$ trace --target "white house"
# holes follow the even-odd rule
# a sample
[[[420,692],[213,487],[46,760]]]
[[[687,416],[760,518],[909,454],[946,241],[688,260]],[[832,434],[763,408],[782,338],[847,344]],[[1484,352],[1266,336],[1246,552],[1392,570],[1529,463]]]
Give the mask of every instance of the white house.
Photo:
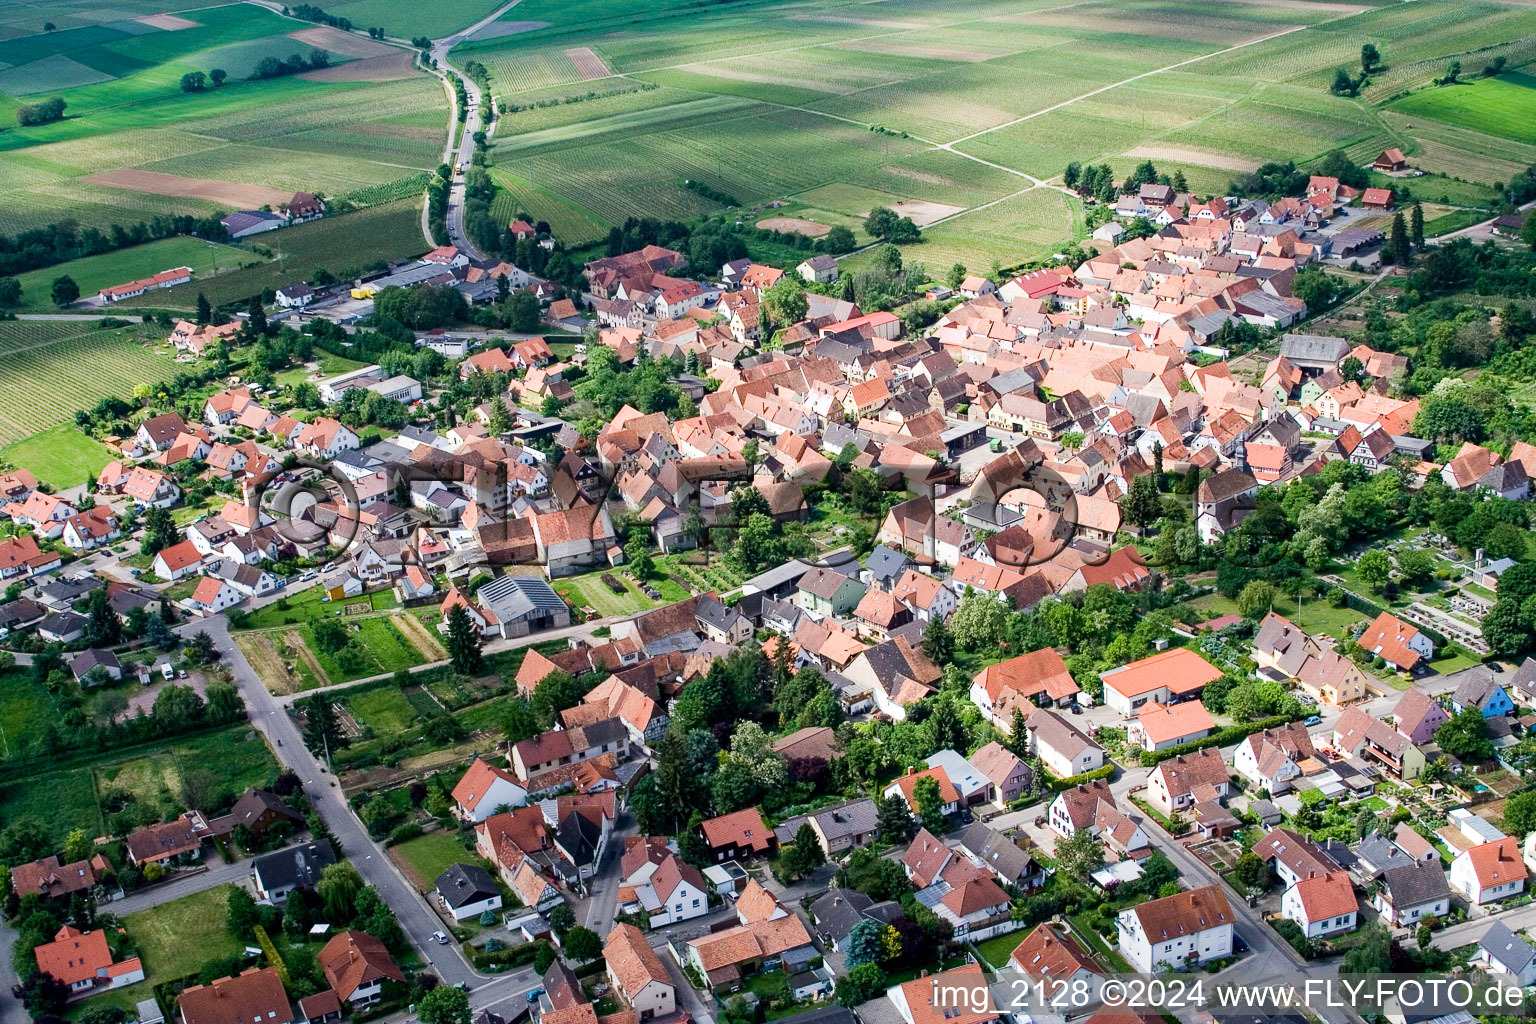
[[[511,771],[492,765],[480,758],[476,759],[452,791],[457,816],[466,821],[480,824],[503,807],[518,807],[527,804],[527,791]]]
[[[1211,885],[1138,904],[1121,911],[1117,918],[1119,950],[1137,973],[1148,973],[1182,969],[1231,955],[1234,916],[1220,885]]]
[[[1104,780],[1100,779],[1062,791],[1052,802],[1047,815],[1051,828],[1064,838],[1069,838],[1079,829],[1097,827],[1099,805],[1104,802],[1114,807],[1115,802],[1108,783]]]
[[[192,594],[186,601],[186,605],[190,610],[204,614],[212,615],[234,606],[244,599],[245,595],[224,580],[214,576],[203,576]]]
[[[1451,895],[1444,871],[1437,856],[1432,861],[1418,860],[1389,869],[1382,873],[1380,886],[1372,902],[1383,917],[1397,927],[1415,927],[1419,921],[1429,917],[1442,918],[1449,912]]]
[[[151,567],[153,573],[162,579],[174,582],[199,571],[202,563],[202,555],[190,540],[184,540],[158,552],[153,559]]]
[[[1528,874],[1516,840],[1507,836],[1494,841],[1481,844],[1459,853],[1452,862],[1450,873],[1450,886],[1473,903],[1479,906],[1515,896],[1524,891]]]
[[[1258,788],[1267,790],[1272,796],[1284,793],[1291,787],[1292,781],[1303,774],[1300,762],[1317,755],[1304,725],[1297,723],[1290,723],[1282,727],[1264,730],[1246,737],[1235,752],[1233,765],[1236,772],[1251,782]]]
[[[332,418],[323,417],[304,426],[294,438],[294,448],[317,457],[334,458],[343,451],[356,450],[360,444],[358,435],[345,425]]]
[[[637,895],[648,914],[652,928],[662,924],[673,924],[704,915],[709,909],[707,885],[702,875],[693,867],[674,855],[659,864],[645,884],[637,888]]]
[[[1478,947],[1471,960],[1472,965],[1482,967],[1490,973],[1511,975],[1522,988],[1536,985],[1536,949],[1502,923],[1495,922],[1478,942]]]
[[[642,1022],[673,1014],[677,1007],[675,988],[664,965],[641,931],[632,924],[619,923],[609,932],[602,952],[610,981]]]
[[[459,922],[476,918],[487,911],[495,911],[503,905],[503,899],[500,890],[489,873],[479,866],[459,863],[450,866],[435,880],[435,891],[440,904]]]
[[[1066,779],[1098,769],[1104,765],[1106,754],[1104,748],[1079,730],[1064,718],[1051,711],[1040,710],[1027,718],[1030,751],[1040,758],[1050,772],[1059,779]]]
[[[1281,915],[1297,924],[1310,939],[1354,930],[1357,924],[1358,904],[1348,872],[1334,871],[1301,879],[1286,889],[1282,899]]]
[[[1147,779],[1147,800],[1166,815],[1181,811],[1197,803],[1224,798],[1230,794],[1230,779],[1227,767],[1218,748],[1209,747],[1168,759],[1158,764]]]

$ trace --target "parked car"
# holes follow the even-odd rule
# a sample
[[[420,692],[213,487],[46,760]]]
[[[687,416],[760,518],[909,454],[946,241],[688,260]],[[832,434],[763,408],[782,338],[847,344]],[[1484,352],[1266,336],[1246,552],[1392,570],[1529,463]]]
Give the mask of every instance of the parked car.
[[[436,931],[431,936],[433,940],[439,944],[448,944],[449,940],[447,935],[442,931]]]
[[[1310,727],[1320,725],[1322,721],[1321,717],[1317,715],[1312,715],[1304,720],[1304,725]]]

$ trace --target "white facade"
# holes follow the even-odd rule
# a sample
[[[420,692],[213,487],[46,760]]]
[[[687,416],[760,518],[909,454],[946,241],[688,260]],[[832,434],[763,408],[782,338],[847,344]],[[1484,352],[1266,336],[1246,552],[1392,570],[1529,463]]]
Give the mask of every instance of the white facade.
[[[1290,780],[1300,777],[1301,771],[1293,759],[1288,757],[1268,775],[1260,768],[1254,748],[1255,744],[1246,739],[1238,747],[1234,756],[1233,766],[1235,771],[1258,787],[1268,790],[1272,796],[1282,794],[1290,788]]]
[[[1449,878],[1452,889],[1462,894],[1472,903],[1479,906],[1515,896],[1525,891],[1526,879],[1523,874],[1523,862],[1516,860],[1522,869],[1522,874],[1507,881],[1479,880],[1473,866],[1470,851],[1463,851],[1452,862]]]
[[[1117,919],[1119,930],[1119,950],[1137,973],[1154,973],[1170,969],[1179,970],[1192,963],[1198,964],[1228,956],[1232,951],[1233,925],[1227,923],[1185,935],[1160,937],[1155,942],[1142,931],[1140,922],[1134,907],[1120,912]]]
[[[527,802],[527,790],[509,779],[498,776],[490,782],[485,792],[475,803],[472,808],[461,803],[457,806],[460,819],[475,823],[480,823],[491,817],[503,806],[512,807],[524,806]]]
[[[456,908],[450,907],[445,903],[443,908],[450,912],[456,922],[460,922],[478,917],[487,910],[494,911],[502,907],[502,898],[499,893],[486,899],[463,905]]]
[[[1106,753],[1103,748],[1094,743],[1074,754],[1058,750],[1047,742],[1039,740],[1036,734],[1032,734],[1031,746],[1050,772],[1058,779],[1066,779],[1104,767]]]
[[[1442,918],[1450,911],[1450,896],[1445,896],[1417,905],[1401,907],[1394,907],[1387,901],[1384,889],[1376,895],[1371,904],[1396,927],[1414,927],[1422,919],[1430,917]]]
[[[624,992],[628,1002],[641,1021],[670,1015],[676,1011],[675,989],[670,985],[651,979],[639,991],[632,993]],[[618,990],[623,991],[622,986],[610,975],[613,985]]]
[[[1293,885],[1286,890],[1282,899],[1282,915],[1302,928],[1308,938],[1317,938],[1352,931],[1357,925],[1357,911],[1352,910],[1342,915],[1328,917],[1317,921],[1309,920],[1307,912],[1299,896],[1298,887]]]

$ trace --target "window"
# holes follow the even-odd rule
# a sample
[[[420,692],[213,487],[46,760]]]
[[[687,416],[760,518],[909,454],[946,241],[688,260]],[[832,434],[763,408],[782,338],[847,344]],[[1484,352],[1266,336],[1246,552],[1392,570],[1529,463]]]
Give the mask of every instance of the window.
[[[692,906],[696,908],[700,906],[700,900],[695,898],[692,902]]]

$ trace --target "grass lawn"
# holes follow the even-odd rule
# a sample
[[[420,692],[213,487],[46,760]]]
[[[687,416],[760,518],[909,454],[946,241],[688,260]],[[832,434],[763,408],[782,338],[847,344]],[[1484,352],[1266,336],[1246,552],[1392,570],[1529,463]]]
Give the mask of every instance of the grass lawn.
[[[70,424],[61,424],[10,445],[0,451],[0,458],[16,466],[31,470],[38,479],[60,489],[78,486],[88,478],[94,479],[112,458],[108,449]]]
[[[978,944],[977,948],[984,960],[994,968],[1001,968],[1007,963],[1012,952],[1021,943],[1028,930],[1020,930],[995,937]]]
[[[1457,644],[1447,644],[1429,664],[1430,668],[1436,672],[1443,675],[1452,673],[1481,664],[1481,660]]]
[[[30,777],[25,783],[11,782],[0,783],[0,818],[9,823],[23,817],[32,817],[41,823],[59,844],[71,829],[81,827],[91,830],[104,830],[104,822],[100,813],[90,767],[75,767]],[[15,743],[17,737],[11,736],[8,742]]]
[[[128,759],[96,765],[94,789],[105,800],[110,793],[141,806],[153,807],[163,817],[184,808],[183,792],[189,785],[202,793],[199,799],[212,803],[237,796],[249,787],[268,784],[276,767],[275,759],[259,734],[247,736],[250,730],[242,723]]]
[[[661,603],[650,599],[631,582],[616,570],[605,570],[601,572],[567,578],[553,584],[558,593],[577,607],[592,607],[603,617],[630,615],[656,607]],[[606,574],[612,575],[624,586],[624,594],[615,594],[604,582],[601,577]]]
[[[226,908],[230,886],[219,886],[124,917],[121,922],[135,941],[143,959],[146,972],[145,988],[194,974],[208,961],[240,954],[244,944],[225,929]]]
[[[55,310],[50,294],[52,280],[60,276],[70,276],[79,285],[81,296],[93,296],[104,288],[151,276],[165,270],[186,266],[192,268],[194,284],[222,272],[227,272],[248,263],[261,262],[262,258],[251,252],[186,236],[179,236],[35,270],[19,276],[23,292],[21,310]]]
[[[406,841],[390,848],[392,854],[403,867],[420,891],[428,891],[440,874],[455,863],[477,864],[479,857],[471,850],[466,850],[456,832],[439,830]]]
[[[420,716],[407,698],[398,690],[391,688],[381,688],[349,695],[347,699],[348,708],[361,725],[371,728],[376,736],[386,736],[404,732],[418,722]]]
[[[1511,73],[1494,78],[1468,81],[1449,86],[1420,89],[1390,104],[1388,109],[1523,142],[1536,136],[1536,78],[1524,73]]]
[[[417,648],[405,638],[387,618],[374,617],[346,620],[346,624],[356,629],[356,645],[363,656],[344,665],[335,654],[322,650],[315,644],[312,630],[306,626],[299,631],[333,683],[347,681],[384,673],[390,673],[422,664],[424,660]]]
[[[322,591],[319,586],[312,586],[306,589],[288,594],[269,604],[250,612],[246,619],[246,627],[250,629],[264,629],[307,622],[320,615]],[[330,608],[325,608],[327,614],[335,610]]]

